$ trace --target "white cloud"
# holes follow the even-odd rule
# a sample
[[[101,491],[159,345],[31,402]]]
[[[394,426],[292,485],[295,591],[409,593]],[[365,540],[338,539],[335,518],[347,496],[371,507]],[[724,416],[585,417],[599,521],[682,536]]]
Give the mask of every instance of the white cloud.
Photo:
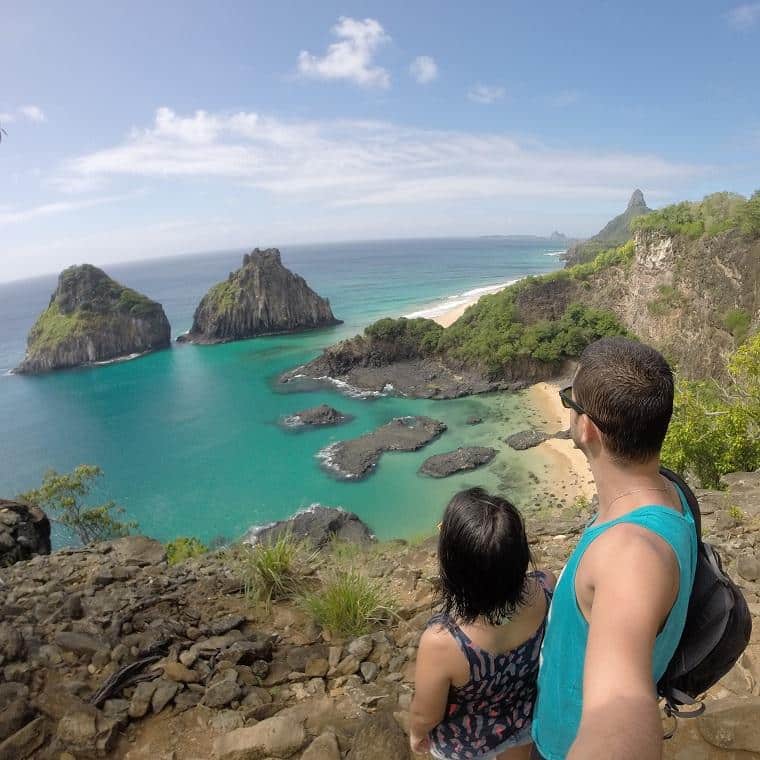
[[[410,72],[413,78],[420,84],[426,84],[436,79],[438,75],[438,68],[434,59],[429,56],[418,56],[412,62],[410,66]]]
[[[19,108],[19,112],[30,121],[40,123],[46,121],[45,115],[41,108],[35,105],[26,105]]]
[[[57,181],[64,189],[72,184],[140,177],[180,181],[215,178],[243,184],[283,198],[306,199],[319,208],[354,206],[416,206],[450,200],[484,199],[563,198],[586,203],[628,199],[631,185],[644,185],[652,193],[668,193],[673,184],[697,175],[705,168],[674,162],[649,154],[562,150],[499,133],[476,133],[410,128],[390,123],[366,121],[283,121],[254,113],[216,114],[199,111],[186,117],[161,107],[151,128],[133,130],[124,143],[69,160]]]
[[[126,196],[121,195],[96,198],[82,201],[64,201],[52,202],[25,209],[14,209],[7,206],[0,207],[0,226],[25,222],[44,217],[89,208],[123,200]]]
[[[481,84],[477,84],[468,91],[468,98],[474,102],[482,104],[491,104],[503,98],[505,94],[504,88],[497,86],[490,86]]]
[[[729,23],[736,28],[741,29],[746,29],[753,26],[760,20],[760,2],[741,4],[733,8],[725,15]]]
[[[42,109],[35,105],[24,105],[16,109],[12,112],[6,112],[0,113],[0,123],[9,123],[14,122],[22,118],[33,122],[40,123],[46,121],[46,117]]]
[[[326,80],[348,80],[364,87],[388,88],[390,84],[390,76],[384,68],[373,65],[373,58],[378,48],[390,41],[381,24],[375,19],[368,18],[363,21],[341,16],[332,31],[339,41],[329,45],[326,54],[320,58],[306,51],[301,51],[298,58],[298,70],[303,76]]]

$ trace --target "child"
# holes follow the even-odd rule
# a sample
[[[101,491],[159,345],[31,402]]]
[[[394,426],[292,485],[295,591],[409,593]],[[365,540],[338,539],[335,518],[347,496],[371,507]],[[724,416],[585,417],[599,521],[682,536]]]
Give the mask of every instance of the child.
[[[530,734],[541,646],[555,577],[546,572],[528,573],[531,557],[521,515],[512,504],[477,487],[456,494],[446,508],[440,532],[438,551],[443,611],[431,619],[420,641],[416,665],[415,692],[410,719],[410,744],[415,753],[427,752],[441,760],[528,760],[532,748]]]

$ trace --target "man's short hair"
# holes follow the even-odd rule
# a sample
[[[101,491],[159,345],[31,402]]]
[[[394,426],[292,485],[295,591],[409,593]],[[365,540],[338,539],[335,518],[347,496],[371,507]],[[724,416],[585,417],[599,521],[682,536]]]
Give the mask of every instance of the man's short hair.
[[[614,458],[625,461],[643,462],[659,454],[673,412],[674,380],[672,370],[663,356],[655,349],[645,344],[621,337],[612,337],[599,340],[589,345],[581,355],[578,370],[573,383],[573,397],[591,417],[598,421],[605,446]]]

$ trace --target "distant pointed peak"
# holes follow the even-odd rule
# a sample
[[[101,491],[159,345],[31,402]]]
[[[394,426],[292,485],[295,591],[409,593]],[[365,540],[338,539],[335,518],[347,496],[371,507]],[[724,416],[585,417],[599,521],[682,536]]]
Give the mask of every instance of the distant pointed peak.
[[[626,208],[630,209],[634,207],[646,207],[646,204],[643,193],[640,189],[636,188],[633,192]]]

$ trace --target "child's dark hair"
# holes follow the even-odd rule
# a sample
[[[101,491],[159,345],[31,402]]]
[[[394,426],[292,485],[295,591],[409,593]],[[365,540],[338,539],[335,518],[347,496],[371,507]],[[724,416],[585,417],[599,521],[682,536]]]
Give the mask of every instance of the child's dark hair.
[[[470,624],[480,616],[490,624],[498,625],[513,614],[526,600],[526,573],[532,560],[522,518],[518,510],[507,500],[490,494],[481,488],[472,488],[457,493],[450,501],[445,511],[439,537],[438,551],[441,587],[440,594],[443,612]]]

